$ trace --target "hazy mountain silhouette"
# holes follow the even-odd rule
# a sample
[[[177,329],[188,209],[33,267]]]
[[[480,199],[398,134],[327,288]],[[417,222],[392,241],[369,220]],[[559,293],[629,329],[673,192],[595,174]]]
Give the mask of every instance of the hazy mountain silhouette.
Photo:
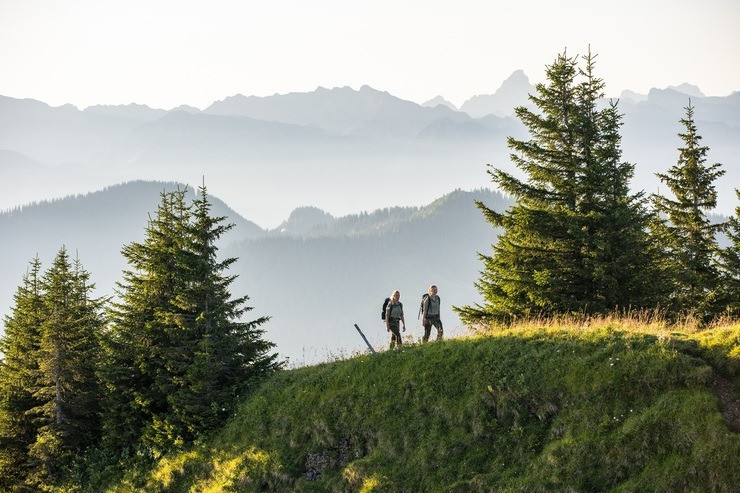
[[[683,83],[677,86],[668,86],[668,88],[695,98],[702,98],[706,97],[696,85],[685,83]]]
[[[461,110],[467,113],[471,116],[477,118],[492,114],[499,116],[510,116],[514,114],[514,107],[529,105],[528,94],[534,94],[535,90],[534,86],[530,84],[529,79],[522,70],[517,70],[503,82],[494,94],[482,95],[473,96],[462,104]]]
[[[439,95],[427,101],[423,103],[422,102],[422,106],[427,107],[435,107],[439,105],[445,106],[455,111],[459,111],[459,109],[452,103],[444,98],[440,95]]]
[[[125,116],[92,112],[83,112],[69,104],[57,107],[52,107],[42,102],[30,99],[17,99],[0,96],[0,149],[4,149],[16,151],[44,164],[51,165],[66,163],[83,163],[110,150],[112,143],[124,138],[140,120]]]
[[[643,94],[640,94],[630,90],[623,90],[619,97],[620,101],[630,100],[634,103],[642,102],[647,100],[648,96]]]
[[[22,154],[41,165],[53,166],[45,169],[13,165],[16,172],[7,175],[7,192],[0,197],[0,210],[31,200],[83,192],[134,179],[199,182],[203,175],[214,190],[235,208],[267,228],[279,224],[294,208],[310,203],[337,214],[396,205],[418,205],[455,188],[470,189],[490,184],[485,172],[486,162],[513,172],[506,137],[527,138],[526,130],[516,118],[491,115],[497,106],[511,112],[533,89],[523,72],[517,71],[492,95],[470,99],[467,107],[478,119],[443,105],[426,107],[365,86],[357,91],[347,87],[264,97],[235,96],[216,102],[203,112],[184,106],[168,112],[139,105],[91,107],[82,112],[70,105],[53,108],[41,102],[0,97],[0,149]],[[654,192],[660,187],[655,172],[665,172],[677,159],[679,123],[690,95],[701,92],[685,83],[673,89],[654,89],[645,96],[625,92],[618,109],[624,113],[623,142],[624,158],[637,165],[632,189]],[[692,97],[698,129],[710,151],[709,160],[724,163],[727,174],[717,182],[720,211],[729,212],[737,205],[733,189],[739,181],[740,92],[726,97]],[[0,156],[0,163],[11,160],[10,155]],[[496,105],[483,108],[487,98]]]
[[[202,167],[205,162],[212,166],[242,162],[255,154],[262,155],[305,153],[307,148],[328,146],[337,139],[321,129],[304,126],[258,120],[241,116],[227,116],[179,111],[174,111],[155,121],[142,124],[134,128],[124,140],[117,144],[110,160],[132,166],[146,167],[171,165],[176,167],[192,164]]]
[[[202,111],[198,108],[187,105],[181,105],[169,110],[169,112],[182,111],[189,113],[199,113]]]
[[[275,231],[279,234],[284,235],[303,236],[316,231],[323,231],[327,229],[329,224],[335,222],[335,218],[328,213],[316,207],[310,206],[305,206],[296,209],[290,214],[289,218],[278,226]]]
[[[203,111],[209,114],[245,116],[261,120],[275,121],[292,124],[314,126],[341,134],[351,134],[393,136],[413,136],[429,124],[441,118],[449,118],[457,122],[469,121],[470,117],[466,114],[454,111],[444,105],[427,108],[363,85],[358,92],[348,87],[329,89],[320,87],[315,91],[307,93],[293,93],[263,97],[237,95],[212,104]]]
[[[141,105],[133,103],[126,105],[98,105],[87,107],[84,112],[128,118],[135,120],[146,121],[152,121],[160,118],[167,113],[165,110],[151,108],[146,105]]]
[[[22,173],[32,171],[43,171],[47,169],[47,167],[23,154],[13,151],[0,149],[0,172],[2,172],[5,177],[7,173]]]

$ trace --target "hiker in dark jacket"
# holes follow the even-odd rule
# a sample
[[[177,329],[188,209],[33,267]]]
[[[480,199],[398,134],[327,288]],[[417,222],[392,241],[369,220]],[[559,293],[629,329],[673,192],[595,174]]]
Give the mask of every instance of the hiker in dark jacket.
[[[405,321],[403,311],[403,306],[400,300],[400,292],[396,290],[391,294],[390,301],[386,307],[386,315],[385,317],[387,332],[391,332],[390,349],[393,349],[397,343],[399,347],[402,345],[402,340],[399,328],[399,320],[403,325],[403,331],[406,331]]]
[[[440,316],[441,299],[437,295],[438,289],[436,285],[431,285],[428,291],[428,296],[426,296],[422,302],[421,311],[422,309],[422,324],[424,328],[424,335],[422,339],[424,343],[428,341],[430,336],[432,326],[437,328],[437,341],[441,340],[443,336],[443,327]]]

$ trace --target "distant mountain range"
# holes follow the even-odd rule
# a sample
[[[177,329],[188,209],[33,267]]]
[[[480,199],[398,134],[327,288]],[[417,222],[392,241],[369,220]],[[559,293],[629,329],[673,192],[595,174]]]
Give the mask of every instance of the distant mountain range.
[[[527,138],[526,130],[512,114],[515,106],[528,104],[527,94],[535,91],[523,71],[516,71],[491,94],[476,95],[463,103],[460,110],[440,96],[422,105],[364,86],[357,91],[347,87],[261,97],[234,95],[203,109],[182,106],[169,111],[133,104],[125,106],[92,106],[82,111],[70,105],[52,108],[43,102],[0,97],[0,170],[5,178],[7,192],[0,196],[0,210],[43,198],[83,193],[120,182],[140,179],[199,183],[204,176],[209,187],[240,212],[264,227],[277,225],[295,208],[311,204],[340,215],[389,205],[420,205],[455,188],[472,189],[490,184],[484,170],[487,163],[512,171],[506,137]],[[723,163],[726,174],[718,183],[720,211],[728,213],[736,207],[733,187],[740,182],[740,92],[726,97],[704,97],[699,88],[683,84],[643,94],[624,91],[619,104],[624,115],[623,138],[624,159],[637,164],[633,188],[654,192],[660,188],[654,173],[666,171],[677,159],[679,120],[690,97],[695,106],[698,130],[710,148],[709,161]]]
[[[500,211],[510,203],[496,192],[481,190],[474,192],[455,191],[422,207],[397,207],[336,217],[314,207],[297,208],[276,229],[264,230],[240,216],[219,199],[212,197],[214,215],[225,215],[237,226],[222,239],[221,254],[240,258],[228,273],[240,275],[232,288],[233,296],[248,294],[255,309],[250,315],[272,315],[266,334],[277,343],[281,354],[301,363],[320,360],[331,354],[363,349],[352,324],[358,323],[375,344],[384,344],[386,337],[379,316],[381,302],[394,289],[400,289],[406,307],[409,330],[420,332],[414,317],[419,298],[431,282],[438,283],[444,303],[443,312],[449,333],[462,330],[450,307],[478,299],[473,283],[481,266],[476,253],[489,251],[497,235],[473,204],[475,198]],[[122,245],[143,239],[148,218],[155,213],[161,192],[184,185],[139,181],[111,187],[93,193],[37,203],[0,214],[0,314],[9,312],[13,295],[30,260],[38,253],[46,269],[63,243],[74,256],[76,251],[98,288],[97,295],[110,295],[126,264],[120,253]]]

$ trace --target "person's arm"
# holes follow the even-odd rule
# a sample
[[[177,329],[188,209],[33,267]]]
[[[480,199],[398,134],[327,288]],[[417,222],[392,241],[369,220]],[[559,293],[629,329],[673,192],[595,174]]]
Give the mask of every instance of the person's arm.
[[[403,330],[405,333],[406,329],[405,320],[404,315],[402,310],[401,315],[401,319],[403,326]]]

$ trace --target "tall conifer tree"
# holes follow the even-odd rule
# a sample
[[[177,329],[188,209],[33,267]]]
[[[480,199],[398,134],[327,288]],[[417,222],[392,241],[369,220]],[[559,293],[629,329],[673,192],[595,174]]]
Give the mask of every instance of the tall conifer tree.
[[[124,280],[119,286],[120,301],[112,312],[113,326],[108,338],[109,364],[106,371],[113,411],[105,427],[111,440],[139,441],[154,452],[180,445],[217,426],[232,412],[237,398],[257,378],[275,368],[275,356],[266,354],[273,345],[262,339],[258,326],[265,322],[265,317],[244,324],[237,319],[250,308],[241,307],[248,297],[231,300],[228,288],[235,277],[222,274],[236,259],[217,260],[216,240],[232,227],[220,224],[224,218],[211,216],[205,188],[193,205],[186,205],[186,190],[164,193],[155,218],[149,224],[145,241],[124,246],[123,253],[132,268],[124,273]],[[115,415],[133,410],[120,422]]]
[[[99,435],[99,387],[96,372],[99,362],[99,336],[102,325],[101,301],[91,297],[93,285],[89,283],[89,275],[78,260],[71,262],[63,246],[49,270],[40,277],[41,262],[36,257],[16,296],[12,315],[6,319],[6,334],[1,342],[5,357],[0,367],[0,442],[2,452],[0,456],[1,485],[7,490],[36,491],[60,485],[77,455],[96,442]]]
[[[103,373],[108,391],[108,407],[110,411],[104,419],[105,439],[110,448],[118,448],[121,444],[134,445],[141,442],[150,445],[159,441],[158,434],[169,435],[159,421],[169,408],[168,397],[174,389],[172,385],[173,365],[180,366],[171,354],[183,334],[173,334],[174,326],[172,305],[177,293],[183,289],[185,281],[181,274],[183,247],[187,233],[188,210],[185,201],[185,189],[163,194],[154,218],[150,220],[146,230],[146,239],[141,243],[135,242],[123,247],[122,253],[132,269],[123,272],[123,281],[118,284],[119,302],[113,303],[111,313],[112,326],[105,339],[106,363]]]
[[[27,472],[31,466],[27,450],[35,441],[39,426],[38,422],[30,416],[28,412],[42,404],[34,394],[34,389],[38,387],[39,371],[39,359],[38,355],[41,336],[41,326],[43,319],[43,305],[41,285],[41,263],[38,256],[31,261],[28,271],[14,296],[14,305],[11,310],[11,314],[5,318],[5,332],[0,341],[0,351],[4,357],[0,361],[0,491],[19,490],[24,482]]]
[[[654,217],[647,207],[647,200],[642,192],[630,195],[629,182],[634,174],[634,164],[622,161],[621,134],[622,117],[614,100],[600,109],[596,106],[604,96],[604,82],[594,76],[594,57],[589,53],[584,57],[585,68],[580,72],[584,80],[579,86],[577,101],[580,109],[579,141],[583,176],[582,180],[581,205],[577,208],[583,223],[585,268],[584,274],[588,288],[587,304],[581,310],[597,314],[617,309],[654,307],[662,301],[667,291],[667,281],[660,267],[661,252],[648,232]]]
[[[502,214],[477,203],[487,220],[503,230],[491,256],[480,255],[485,264],[477,286],[484,299],[484,304],[457,309],[464,321],[472,323],[490,318],[575,312],[602,312],[616,307],[645,306],[651,304],[653,288],[648,281],[655,272],[653,258],[646,254],[649,242],[645,228],[649,218],[642,197],[629,195],[628,182],[633,172],[633,165],[621,161],[619,128],[621,123],[615,104],[600,110],[596,104],[603,95],[604,82],[593,75],[594,55],[585,56],[586,69],[579,69],[578,60],[563,53],[546,70],[547,83],[536,85],[537,94],[529,97],[539,111],[532,111],[524,107],[515,108],[517,116],[528,127],[531,137],[527,142],[509,138],[512,162],[526,174],[525,181],[499,169],[491,168],[489,173],[502,190],[516,198],[516,204]]]
[[[41,425],[29,450],[34,464],[29,476],[29,483],[41,485],[55,484],[62,480],[71,463],[79,453],[95,443],[99,435],[99,385],[96,373],[100,360],[99,336],[102,329],[101,301],[90,297],[94,285],[89,284],[89,275],[77,260],[71,261],[63,246],[42,279],[44,319],[41,326],[41,335],[38,354],[40,379],[34,393],[41,404],[31,411]]]
[[[193,281],[177,299],[181,310],[189,314],[184,321],[192,338],[192,353],[187,355],[189,362],[184,379],[171,398],[177,421],[193,436],[204,430],[212,429],[233,413],[237,399],[258,379],[275,368],[275,357],[266,354],[274,346],[261,338],[263,331],[259,327],[269,319],[262,317],[250,322],[239,322],[240,317],[253,308],[244,306],[249,296],[231,299],[229,287],[237,277],[222,275],[237,259],[229,258],[219,262],[216,241],[234,225],[222,223],[227,217],[213,217],[205,186],[199,188],[199,196],[193,203],[189,240],[190,262],[184,269]]]
[[[673,288],[670,302],[673,310],[683,312],[693,312],[703,319],[710,319],[720,308],[717,303],[718,299],[719,275],[717,261],[718,247],[715,236],[723,228],[723,224],[712,224],[705,213],[716,206],[718,196],[713,182],[724,173],[719,163],[707,165],[706,158],[709,148],[700,144],[701,139],[694,121],[694,108],[689,100],[685,118],[680,120],[686,131],[678,134],[685,144],[679,150],[678,162],[664,174],[656,174],[674,195],[675,199],[653,194],[653,201],[656,209],[667,220],[656,227],[661,243],[667,254],[667,266],[672,278]]]
[[[725,248],[720,251],[721,263],[720,262],[723,300],[726,308],[734,317],[740,316],[740,205],[737,205],[734,216],[730,218],[725,228],[725,232],[728,237],[730,244]],[[738,200],[740,200],[740,190],[735,189]]]

